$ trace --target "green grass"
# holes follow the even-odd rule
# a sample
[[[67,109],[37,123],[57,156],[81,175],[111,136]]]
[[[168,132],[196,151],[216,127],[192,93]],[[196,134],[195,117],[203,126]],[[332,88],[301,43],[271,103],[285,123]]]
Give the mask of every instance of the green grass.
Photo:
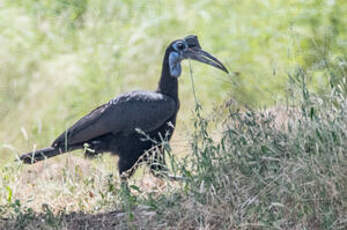
[[[198,63],[192,63],[196,82],[198,96],[206,111],[211,111],[213,107],[230,98],[253,107],[271,105],[284,96],[288,73],[299,64],[313,72],[311,81],[316,90],[324,90],[328,80],[324,64],[346,54],[346,19],[343,15],[347,5],[344,1],[266,1],[169,1],[161,2],[115,1],[80,0],[36,1],[4,0],[0,6],[0,86],[0,127],[0,138],[5,157],[1,159],[2,163],[12,158],[14,154],[31,150],[33,145],[46,146],[64,129],[95,107],[124,92],[136,89],[155,89],[160,73],[163,52],[170,41],[188,34],[197,34],[204,49],[215,55],[226,64],[230,71],[239,73],[227,76],[222,72]],[[187,127],[191,127],[190,118],[194,102],[188,78],[188,65],[185,61],[183,74],[180,80],[180,97],[184,99],[179,116],[178,130],[182,131]]]
[[[347,227],[346,92],[346,18],[343,13],[347,10],[346,1],[154,1],[150,2],[81,0],[65,1],[4,0],[0,4],[0,162],[1,167],[0,188],[0,228],[35,229],[71,229],[100,226],[111,228],[201,229],[343,229]],[[197,102],[193,93],[189,72],[189,63],[185,61],[180,83],[181,108],[178,118],[178,126],[174,137],[167,149],[170,170],[186,178],[185,182],[173,182],[152,178],[145,169],[141,169],[131,181],[131,194],[120,186],[115,159],[106,155],[91,161],[82,158],[80,152],[65,155],[31,166],[26,166],[13,162],[17,154],[48,145],[61,132],[79,118],[98,105],[121,93],[135,89],[155,89],[159,77],[163,52],[170,41],[188,34],[197,34],[203,48],[218,57],[233,73],[228,76],[215,69],[193,62],[192,66]]]

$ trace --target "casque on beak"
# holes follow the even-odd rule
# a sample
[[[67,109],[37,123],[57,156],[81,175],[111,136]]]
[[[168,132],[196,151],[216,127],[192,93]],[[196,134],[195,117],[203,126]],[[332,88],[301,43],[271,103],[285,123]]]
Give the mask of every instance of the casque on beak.
[[[188,44],[188,48],[184,51],[183,56],[184,58],[188,58],[194,60],[204,63],[208,64],[222,70],[223,71],[227,73],[229,73],[225,66],[216,58],[207,52],[201,49],[197,36],[193,35],[189,35],[184,39],[187,43]]]

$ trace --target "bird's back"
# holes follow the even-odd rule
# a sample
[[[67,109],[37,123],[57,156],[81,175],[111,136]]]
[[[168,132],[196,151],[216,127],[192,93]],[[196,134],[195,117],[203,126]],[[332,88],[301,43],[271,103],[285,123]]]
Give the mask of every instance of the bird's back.
[[[164,124],[168,119],[177,113],[178,109],[178,104],[176,101],[169,97],[160,93],[149,91],[134,91],[120,95],[107,103],[98,107],[82,118],[64,132],[53,142],[52,146],[59,146],[65,143],[69,145],[86,142],[90,140],[109,133],[115,134],[122,133],[126,135],[136,132],[136,128],[140,129],[145,132],[149,132],[158,128]]]

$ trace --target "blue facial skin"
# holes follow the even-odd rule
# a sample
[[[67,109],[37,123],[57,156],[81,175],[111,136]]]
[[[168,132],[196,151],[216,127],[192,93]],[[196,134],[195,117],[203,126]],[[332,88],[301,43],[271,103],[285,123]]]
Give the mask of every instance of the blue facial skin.
[[[170,53],[169,58],[169,63],[170,75],[177,78],[180,76],[181,72],[181,64],[180,66],[181,59],[180,55],[176,52],[175,53],[174,51]]]
[[[181,62],[184,58],[184,52],[187,50],[188,46],[185,40],[180,40],[178,41],[172,45],[174,51],[171,52],[169,56],[169,63],[170,75],[173,77],[177,78],[180,76],[181,72],[181,66],[180,64]]]

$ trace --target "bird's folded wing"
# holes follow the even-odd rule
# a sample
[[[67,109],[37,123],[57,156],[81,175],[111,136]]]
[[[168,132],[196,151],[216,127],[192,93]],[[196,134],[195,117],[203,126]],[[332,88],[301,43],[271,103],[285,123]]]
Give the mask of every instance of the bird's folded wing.
[[[135,132],[135,129],[139,129],[145,132],[149,132],[158,128],[177,112],[177,106],[174,100],[162,94],[151,92],[143,92],[139,91],[124,95],[121,96],[112,100],[108,103],[100,106],[76,122],[73,126],[63,133],[53,142],[52,146],[67,143],[68,145],[82,143],[106,134],[113,133],[113,134],[122,133],[126,135]]]

